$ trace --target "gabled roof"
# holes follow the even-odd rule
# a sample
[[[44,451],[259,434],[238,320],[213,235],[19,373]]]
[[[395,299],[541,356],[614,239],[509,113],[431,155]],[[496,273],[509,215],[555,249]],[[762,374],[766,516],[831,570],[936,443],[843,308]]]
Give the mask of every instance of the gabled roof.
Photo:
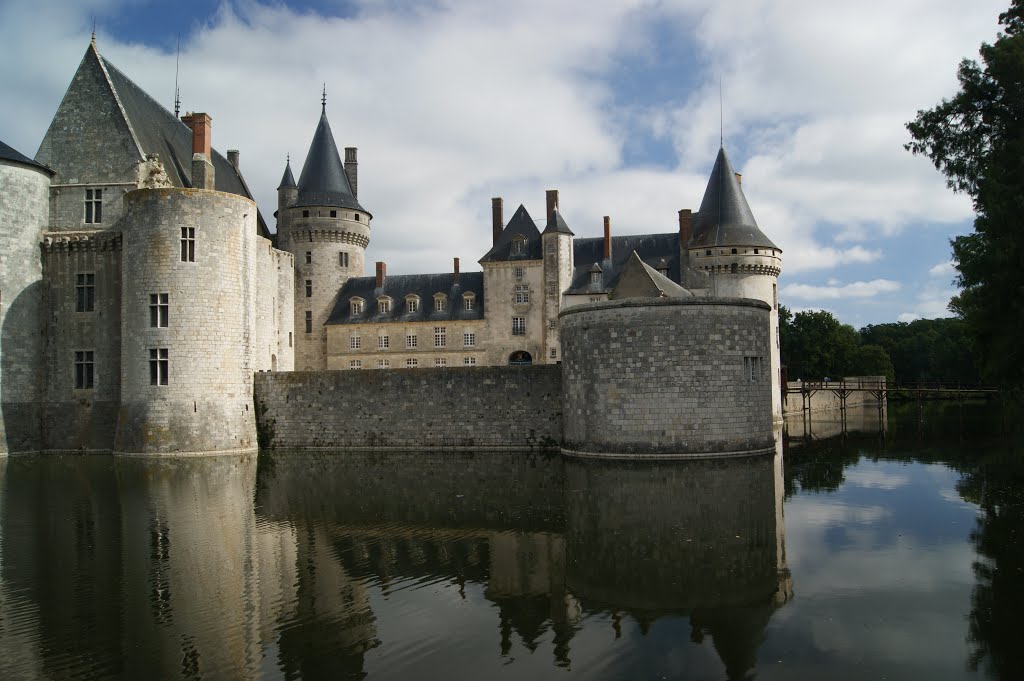
[[[745,246],[778,249],[760,230],[742,191],[740,183],[723,148],[720,148],[698,214],[694,217],[692,237],[688,247]]]
[[[611,240],[611,258],[605,259],[603,255],[603,237],[574,239],[574,269],[570,285],[565,293],[569,295],[580,295],[610,292],[617,284],[624,268],[634,250],[645,263],[654,267],[664,258],[670,281],[680,281],[679,235],[676,231],[672,233],[613,236]],[[595,285],[590,283],[590,274],[594,271],[602,272],[601,282]]]
[[[484,316],[483,272],[462,272],[456,285],[452,272],[435,274],[403,275],[389,275],[385,277],[383,288],[376,288],[376,276],[368,276],[349,279],[340,290],[335,306],[326,324],[330,325],[387,322],[435,322],[465,320],[482,320]],[[443,293],[449,296],[445,311],[434,311],[434,297],[435,293]],[[382,296],[389,296],[392,300],[389,313],[378,314],[377,299]],[[405,297],[411,294],[419,297],[419,309],[413,313],[408,312]],[[351,314],[350,300],[355,297],[364,299],[363,311],[356,315]],[[474,309],[464,310],[463,297],[467,293],[475,294]]]
[[[286,162],[286,167],[279,186],[278,189],[285,188],[297,188],[296,184],[290,165],[290,158]]]
[[[566,234],[570,236],[574,235],[562,217],[559,211],[556,208],[548,218],[546,227],[542,234],[557,233]]]
[[[325,104],[302,169],[298,183],[299,193],[295,206],[334,206],[355,209],[366,212],[356,199],[340,156],[326,114]]]
[[[669,279],[641,260],[635,250],[630,257],[622,271],[615,287],[609,295],[610,299],[615,300],[627,298],[655,298],[666,297],[670,298],[693,297],[692,293],[683,287]]]
[[[479,260],[480,263],[489,262],[528,260],[538,260],[542,258],[543,250],[539,231],[535,223],[523,205],[521,204],[503,230],[494,246]],[[516,235],[522,235],[526,241],[522,254],[512,255],[512,246]]]
[[[54,173],[50,168],[28,157],[1,141],[0,142],[0,159],[21,164],[45,171],[52,176]]]

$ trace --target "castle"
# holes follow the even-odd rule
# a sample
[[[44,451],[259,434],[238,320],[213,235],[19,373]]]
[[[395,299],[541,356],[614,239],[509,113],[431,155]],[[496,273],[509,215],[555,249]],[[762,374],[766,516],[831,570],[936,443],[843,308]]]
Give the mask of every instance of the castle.
[[[33,160],[0,142],[0,272],[4,273],[0,301],[0,451],[113,451],[123,453],[191,453],[247,450],[256,447],[252,376],[257,372],[559,364],[563,361],[561,317],[615,300],[646,298],[762,301],[768,324],[757,351],[722,364],[719,356],[738,335],[708,327],[696,370],[710,389],[724,365],[730,377],[771,385],[771,415],[781,421],[777,286],[782,252],[759,229],[724,150],[719,151],[699,211],[680,210],[676,232],[613,237],[607,216],[602,238],[576,238],[559,209],[558,191],[548,191],[542,230],[521,204],[505,224],[502,199],[492,199],[492,247],[481,259],[482,272],[460,272],[458,258],[447,274],[393,275],[378,261],[374,276],[363,276],[373,217],[358,201],[357,149],[345,148],[343,162],[324,109],[297,182],[288,162],[278,190],[277,233],[270,232],[240,172],[238,151],[222,156],[211,147],[212,118],[202,112],[179,117],[166,110],[100,54],[92,42]],[[701,307],[687,304],[683,317],[699,322]],[[732,307],[714,323],[730,324]],[[672,314],[663,304],[654,315]]]

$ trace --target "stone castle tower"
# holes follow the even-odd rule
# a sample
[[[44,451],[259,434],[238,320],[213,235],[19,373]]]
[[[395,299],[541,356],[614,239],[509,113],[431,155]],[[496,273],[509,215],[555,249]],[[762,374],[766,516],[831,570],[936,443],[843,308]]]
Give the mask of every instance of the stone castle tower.
[[[366,248],[369,243],[371,215],[357,201],[357,149],[350,147],[345,149],[345,161],[343,165],[328,121],[325,103],[297,184],[288,161],[278,192],[278,245],[294,256],[294,288],[295,370],[326,369],[326,330],[324,325],[331,313],[339,291],[349,278],[363,276]]]

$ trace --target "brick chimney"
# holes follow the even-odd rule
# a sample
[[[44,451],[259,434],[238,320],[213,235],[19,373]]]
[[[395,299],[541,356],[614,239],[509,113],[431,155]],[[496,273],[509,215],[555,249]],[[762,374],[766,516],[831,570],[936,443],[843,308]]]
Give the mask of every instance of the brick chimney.
[[[692,213],[691,209],[683,209],[678,212],[679,220],[679,240],[682,247],[685,247],[689,242],[692,236]]]
[[[492,227],[493,245],[497,243],[504,228],[503,213],[503,200],[499,196],[492,199]]]
[[[344,168],[352,190],[353,198],[357,198],[358,193],[357,170],[357,148],[353,147],[345,147],[345,157]]]
[[[611,241],[610,220],[610,216],[604,216],[604,231],[603,254],[604,259],[610,259],[611,255]]]
[[[554,212],[559,209],[559,193],[557,189],[546,190],[546,218],[550,220]]]
[[[204,189],[213,189],[215,185],[214,170],[211,158],[211,136],[212,121],[211,117],[204,113],[190,113],[180,119],[192,130],[192,150],[193,154],[191,184],[193,188]]]
[[[386,264],[381,261],[376,261],[376,288],[379,289],[383,288],[386,275]]]
[[[453,284],[457,285],[459,283],[460,265],[459,257],[455,257],[453,264]]]

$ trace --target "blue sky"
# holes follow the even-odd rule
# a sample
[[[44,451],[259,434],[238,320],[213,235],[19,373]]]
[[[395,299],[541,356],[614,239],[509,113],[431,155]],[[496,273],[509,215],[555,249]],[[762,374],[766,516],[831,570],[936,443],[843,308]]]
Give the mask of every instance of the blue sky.
[[[384,260],[393,273],[446,272],[458,256],[466,269],[490,247],[490,197],[503,196],[507,219],[522,202],[536,219],[543,215],[545,189],[559,189],[563,213],[577,236],[599,236],[603,215],[611,215],[613,233],[674,232],[679,208],[698,208],[721,134],[761,229],[784,250],[779,300],[793,309],[827,309],[852,326],[943,316],[953,289],[948,240],[969,230],[974,216],[967,198],[952,194],[928,161],[904,151],[906,120],[955,92],[957,62],[997,35],[996,18],[1007,2],[947,0],[624,0],[614,3],[568,0],[402,2],[398,0],[169,2],[150,0],[8,0],[0,5],[0,140],[33,156],[88,44],[95,19],[100,52],[169,109],[174,108],[175,46],[179,40],[182,108],[212,115],[214,147],[240,149],[242,170],[270,224],[287,153],[298,175],[319,116],[321,87],[327,83],[329,117],[339,146],[359,147],[361,203],[375,216],[366,262]]]

